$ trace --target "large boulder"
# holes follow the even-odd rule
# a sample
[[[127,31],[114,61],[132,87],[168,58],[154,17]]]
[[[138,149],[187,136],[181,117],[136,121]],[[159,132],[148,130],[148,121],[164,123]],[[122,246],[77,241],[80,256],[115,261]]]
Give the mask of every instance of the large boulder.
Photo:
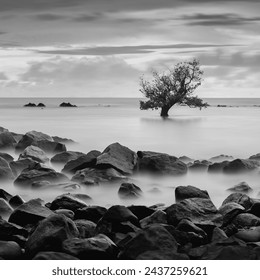
[[[205,190],[201,190],[198,188],[193,186],[187,185],[189,186],[178,186],[175,190],[175,196],[176,202],[180,201],[184,199],[191,198],[196,198],[194,197],[201,198],[209,198],[208,192]]]
[[[210,199],[206,198],[192,198],[188,199],[185,199],[177,203],[172,205],[166,209],[168,219],[168,223],[175,226],[183,219],[187,219],[191,220],[194,224],[202,226],[204,225],[221,226],[222,224],[222,215],[218,211]]]
[[[233,173],[250,171],[254,170],[259,167],[259,162],[254,160],[239,159],[235,159],[227,164],[223,169],[224,172],[229,173]]]
[[[118,196],[119,194],[120,198],[137,198],[141,196],[142,195],[142,191],[139,187],[132,183],[122,183],[118,191]]]
[[[96,166],[96,168],[103,169],[109,168],[113,168],[123,174],[132,174],[136,165],[137,160],[137,156],[135,152],[134,152],[128,148],[118,143],[114,143],[110,145],[102,152],[102,154],[97,157]]]
[[[33,131],[29,131],[31,132],[28,132],[24,135],[23,136],[21,140],[17,143],[16,148],[17,151],[21,151],[25,149],[27,147],[38,141],[46,140],[49,141],[53,141],[53,138],[50,136],[41,132]]]
[[[245,208],[241,205],[235,202],[230,202],[221,206],[219,209],[220,214],[223,216],[223,225],[225,226],[231,223],[234,218],[239,214],[245,212]]]
[[[14,148],[14,147],[16,143],[16,141],[13,136],[11,132],[7,131],[3,131],[5,132],[0,132],[0,149],[5,149]]]
[[[240,213],[242,214],[238,214],[233,220],[232,223],[238,228],[247,228],[256,226],[260,226],[260,218],[250,213]]]
[[[62,250],[66,253],[74,256],[80,259],[92,260],[95,259],[99,260],[110,259],[115,259],[117,255],[118,249],[117,251],[117,247],[114,242],[105,235],[101,234],[91,238],[80,239],[78,238],[68,239],[63,242]]]
[[[104,169],[86,168],[85,169],[79,170],[76,173],[72,178],[71,180],[82,184],[89,185],[95,185],[103,182],[118,181],[124,180],[127,178],[118,171],[113,168]]]
[[[25,249],[27,255],[31,257],[36,255],[36,253],[43,251],[61,251],[62,242],[67,239],[71,239],[79,236],[78,230],[76,226],[72,220],[63,215],[53,214],[41,221],[33,233],[29,237],[26,243]]]
[[[245,194],[236,192],[231,194],[223,201],[222,206],[228,203],[233,202],[234,202],[241,205],[242,206],[247,210],[248,209],[254,204],[253,200],[247,195]]]
[[[84,154],[80,152],[72,151],[66,151],[59,153],[55,155],[51,158],[51,162],[53,163],[64,164],[70,161],[75,160],[81,156],[85,155]]]
[[[54,199],[51,204],[50,207],[51,210],[62,209],[68,209],[73,211],[73,212],[77,210],[78,209],[86,207],[87,205],[84,201],[76,197],[75,195],[71,194],[63,194]],[[90,196],[89,199],[91,200]]]
[[[86,154],[84,154],[74,159],[69,160],[65,165],[62,171],[62,172],[74,174],[75,173],[79,170],[83,170],[82,169],[94,167],[96,165],[96,161],[97,157],[101,154],[100,152],[96,150],[93,150]]]
[[[176,157],[168,155],[169,154],[160,153],[148,151],[140,151],[137,153],[138,157],[138,162],[137,167],[138,171],[145,172],[151,172],[161,174],[166,174],[173,175],[184,174],[187,172],[187,168],[186,164],[185,164]]]
[[[22,226],[25,226],[29,224],[35,224],[52,214],[53,214],[53,211],[52,211],[48,208],[44,206],[44,202],[40,199],[32,199],[27,202],[16,208],[9,218],[9,222],[12,223]]]
[[[122,251],[120,255],[121,259],[135,260],[140,259],[144,259],[148,260],[155,259],[160,259],[164,260],[169,259],[173,260],[182,259],[189,259],[183,255],[177,253],[178,245],[174,237],[162,226],[157,224],[146,228],[138,232],[135,237],[130,240]]]
[[[57,172],[53,169],[43,166],[40,164],[36,164],[36,165],[30,168],[28,168],[22,171],[20,175],[18,176],[14,182],[14,184],[19,185],[31,186],[34,182],[43,181],[47,181],[51,183],[53,183],[64,182],[69,181],[68,177],[61,173]]]
[[[0,179],[3,180],[9,179],[13,179],[14,176],[12,171],[9,165],[9,164],[4,158],[0,157]]]
[[[247,193],[252,191],[253,189],[245,182],[240,182],[240,183],[236,185],[231,188],[228,189],[228,191],[237,192]]]
[[[49,159],[46,154],[43,150],[35,146],[31,145],[32,146],[28,146],[20,155],[18,160],[29,158],[33,160],[41,163],[45,163],[49,161]]]

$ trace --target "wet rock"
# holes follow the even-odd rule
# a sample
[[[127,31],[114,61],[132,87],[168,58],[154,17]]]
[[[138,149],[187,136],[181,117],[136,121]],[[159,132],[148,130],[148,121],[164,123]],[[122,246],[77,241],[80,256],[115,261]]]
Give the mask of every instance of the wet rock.
[[[260,226],[260,218],[252,214],[248,213],[240,213],[242,214],[238,214],[233,220],[232,223],[238,228],[243,228],[256,226]]]
[[[186,164],[185,164],[176,157],[168,155],[168,154],[153,152],[147,151],[140,151],[137,153],[138,157],[138,166],[137,164],[138,171],[145,172],[153,172],[161,174],[166,174],[173,175],[184,174],[187,172],[187,168]]]
[[[243,172],[250,171],[254,170],[259,167],[259,162],[251,160],[239,159],[235,159],[227,164],[223,169],[224,172],[229,173]]]
[[[0,198],[2,198],[8,202],[9,202],[9,201],[12,197],[12,195],[7,192],[3,189],[0,189]]]
[[[95,236],[95,232],[96,224],[93,222],[88,220],[84,220],[82,219],[80,220],[76,220],[74,221],[77,228],[79,232],[79,237],[84,239],[85,238],[89,238]]]
[[[219,209],[220,214],[223,216],[223,226],[225,226],[231,223],[234,218],[239,214],[245,212],[245,208],[241,205],[235,202],[230,202],[221,206]]]
[[[33,233],[29,237],[26,243],[25,249],[28,256],[31,257],[35,256],[38,252],[45,251],[51,251],[49,250],[57,251],[61,251],[62,246],[62,242],[67,239],[71,239],[79,236],[78,230],[76,226],[72,220],[63,215],[53,214],[41,221]]]
[[[9,204],[7,201],[2,198],[0,198],[0,216],[1,216],[5,217],[10,215],[13,211],[13,209]]]
[[[203,225],[222,226],[222,215],[218,211],[210,199],[204,198],[191,198],[183,200],[182,201],[172,205],[166,209],[168,219],[168,223],[175,226],[183,219],[187,219],[191,220],[194,224],[199,225]]]
[[[25,226],[31,224],[35,224],[52,214],[54,213],[49,209],[43,205],[45,203],[40,199],[32,199],[27,202],[16,208],[9,218],[9,222],[12,223],[22,226]]]
[[[260,240],[260,226],[256,226],[258,227],[253,227],[249,229],[246,229],[240,230],[234,235],[238,238],[241,239],[246,242],[259,242]]]
[[[62,172],[75,174],[78,170],[82,170],[82,169],[94,167],[96,165],[96,161],[97,157],[101,154],[99,151],[93,150],[88,153],[71,160],[66,163],[62,171]]]
[[[31,145],[32,146],[29,146],[24,150],[22,154],[21,153],[18,160],[29,158],[33,160],[38,162],[45,163],[49,161],[49,159],[44,151],[39,148],[35,146]]]
[[[246,210],[248,209],[253,205],[253,201],[250,197],[245,194],[239,193],[232,193],[223,201],[222,206],[228,203],[233,202],[234,202],[243,206]]]
[[[123,250],[120,255],[120,259],[127,259],[131,260],[142,259],[182,259],[181,256],[177,252],[178,244],[174,238],[163,226],[159,225],[153,225],[149,227],[142,230],[137,233],[135,237],[128,242]]]
[[[22,252],[21,248],[16,242],[12,241],[0,241],[0,257],[6,260],[17,260],[21,258],[22,256]]]
[[[96,168],[104,169],[108,168],[112,168],[118,171],[123,174],[132,174],[136,165],[137,160],[137,156],[135,152],[134,152],[128,148],[118,143],[114,143],[110,145],[102,152],[102,154],[97,157],[96,166]]]
[[[215,156],[209,159],[209,161],[214,162],[219,162],[228,161],[232,161],[233,159],[233,157],[228,155],[220,154],[222,155]]]
[[[189,186],[178,186],[175,190],[175,198],[177,202],[183,200],[183,199],[192,198],[209,198],[208,192],[204,190],[200,190],[199,188],[193,186],[187,185]]]
[[[144,228],[153,224],[167,224],[167,216],[165,212],[161,210],[157,210],[151,215],[140,220],[140,224],[142,228]]]
[[[7,153],[0,152],[0,157],[6,160],[8,163],[14,160],[14,158],[10,155]]]
[[[240,182],[240,183],[231,188],[228,189],[228,191],[238,192],[247,193],[252,191],[253,189],[245,182]]]
[[[14,177],[13,173],[10,167],[8,162],[4,159],[0,157],[0,179],[2,180],[13,179]]]
[[[90,260],[97,259],[97,260],[104,259],[115,259],[117,255],[117,247],[112,240],[111,240],[106,236],[102,234],[100,234],[96,236],[91,238],[81,239],[78,238],[68,239],[63,242],[63,251],[80,259],[86,259]]]
[[[60,252],[46,251],[45,252],[41,252],[37,253],[33,260],[77,260],[79,259],[75,257],[65,253]]]
[[[16,141],[13,136],[11,132],[7,131],[3,131],[5,132],[0,132],[0,149],[5,149],[14,148],[14,147],[16,143]]]
[[[33,182],[44,181],[49,181],[50,183],[63,182],[69,181],[69,179],[64,174],[57,172],[53,169],[43,166],[39,164],[36,164],[35,166],[25,169],[24,169],[14,182],[14,184],[19,185],[32,186]]]
[[[142,195],[142,191],[139,187],[132,183],[122,183],[118,191],[118,196],[119,194],[120,198],[137,198],[141,196]]]
[[[79,158],[79,157],[84,155],[84,154],[80,152],[69,151],[65,151],[60,153],[59,153],[54,156],[51,158],[51,162],[54,163],[64,164],[72,160],[75,160]]]
[[[9,203],[14,209],[18,207],[24,203],[25,203],[25,202],[21,196],[17,195],[13,196],[9,201]]]
[[[156,210],[150,208],[142,205],[132,205],[128,207],[129,210],[140,220],[141,220],[153,214]]]
[[[72,220],[73,220],[75,215],[73,211],[66,209],[56,209],[58,210],[54,210],[54,213],[58,214],[62,214],[71,219]]]
[[[75,211],[78,209],[86,207],[87,205],[84,201],[74,196],[76,195],[72,194],[63,194],[54,199],[51,204],[50,208],[51,210],[62,209],[68,209],[74,212]],[[87,197],[90,199],[91,199],[89,196]]]
[[[112,168],[104,169],[100,170],[92,168],[85,168],[85,169],[77,171],[75,175],[73,176],[71,180],[82,184],[89,185],[95,185],[100,183],[103,182],[117,181],[126,180],[126,177],[116,170]]]
[[[208,166],[208,172],[222,172],[225,166],[226,167],[229,163],[229,161],[224,161],[222,162],[216,162]]]
[[[16,176],[20,175],[21,172],[25,169],[33,167],[37,162],[29,158],[24,158],[26,159],[16,160],[18,161],[13,161],[9,163],[11,169],[14,175]]]
[[[89,220],[95,223],[97,223],[103,216],[106,213],[107,209],[103,207],[99,206],[86,206],[88,207],[81,208],[76,210],[75,213],[75,219],[82,219]]]

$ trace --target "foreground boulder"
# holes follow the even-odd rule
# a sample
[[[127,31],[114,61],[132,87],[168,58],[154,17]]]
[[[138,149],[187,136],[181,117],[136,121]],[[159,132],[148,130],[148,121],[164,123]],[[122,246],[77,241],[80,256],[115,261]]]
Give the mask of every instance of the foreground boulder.
[[[142,191],[139,187],[132,183],[122,183],[118,191],[118,195],[122,198],[137,198],[141,196],[142,195]]]
[[[22,226],[25,226],[29,224],[35,224],[47,217],[53,213],[50,209],[44,206],[44,202],[40,199],[32,199],[27,202],[16,208],[9,218],[9,222],[12,223]]]
[[[218,211],[210,199],[206,198],[191,198],[189,199],[185,199],[177,203],[172,205],[166,209],[168,223],[175,226],[183,219],[187,219],[191,220],[194,224],[204,226],[202,225],[221,226],[222,224],[222,215]]]
[[[51,203],[50,208],[51,210],[62,209],[68,209],[73,211],[73,212],[77,210],[78,209],[86,207],[88,205],[82,200],[78,199],[75,195],[71,194],[64,194],[59,196]],[[91,200],[91,199],[89,196],[88,198]]]
[[[36,164],[36,165],[30,168],[24,169],[14,182],[14,184],[19,185],[31,186],[34,183],[40,181],[47,181],[51,183],[65,182],[70,180],[64,174],[57,172],[53,169],[43,166],[39,164]]]
[[[35,146],[31,145],[32,146],[28,146],[20,155],[18,160],[29,158],[33,160],[41,163],[45,163],[49,161],[49,159],[46,154],[43,150]]]
[[[29,237],[26,243],[25,249],[27,255],[31,257],[36,255],[36,253],[43,251],[47,251],[51,250],[56,251],[61,251],[62,242],[67,239],[71,239],[80,236],[76,226],[72,220],[63,215],[53,214],[41,221],[33,233]]]
[[[187,168],[186,164],[185,164],[176,157],[168,155],[168,154],[159,153],[147,151],[140,151],[137,153],[138,157],[138,163],[137,167],[138,171],[145,172],[153,172],[161,174],[166,174],[173,175],[184,174],[187,172]]]
[[[236,192],[231,194],[223,201],[222,206],[228,203],[233,202],[234,202],[241,205],[242,206],[247,210],[248,209],[254,204],[253,200],[247,195],[242,193]]]
[[[135,237],[130,240],[120,254],[120,259],[139,260],[147,260],[160,259],[164,260],[171,259],[171,260],[176,259],[188,259],[187,255],[182,255],[177,253],[178,245],[174,238],[163,226],[159,225],[153,225],[144,229],[137,233]]]
[[[226,226],[231,223],[234,218],[239,214],[245,212],[245,208],[241,205],[235,202],[229,202],[223,205],[219,208],[219,211],[223,217],[223,226]]]
[[[228,163],[223,169],[224,172],[229,173],[243,172],[250,171],[254,170],[259,167],[259,162],[253,160],[237,159]]]
[[[184,199],[191,198],[209,198],[208,192],[204,190],[200,190],[199,188],[193,186],[187,185],[189,186],[178,186],[175,190],[175,196],[176,202],[180,201]]]
[[[0,258],[2,258],[8,260],[15,260],[20,259],[22,255],[22,251],[21,248],[16,242],[12,241],[0,241]]]

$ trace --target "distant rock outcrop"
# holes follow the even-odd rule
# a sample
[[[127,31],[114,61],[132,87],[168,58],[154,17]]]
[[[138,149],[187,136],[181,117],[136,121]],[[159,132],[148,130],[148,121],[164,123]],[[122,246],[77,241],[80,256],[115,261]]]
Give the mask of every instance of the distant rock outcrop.
[[[63,102],[58,106],[61,107],[76,107],[78,106],[74,105],[69,102]]]

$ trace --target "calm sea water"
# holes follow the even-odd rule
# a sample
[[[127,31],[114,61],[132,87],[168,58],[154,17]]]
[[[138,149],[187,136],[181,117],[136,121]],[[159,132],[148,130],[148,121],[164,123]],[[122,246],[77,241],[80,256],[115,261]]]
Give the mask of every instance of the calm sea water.
[[[51,99],[15,99],[1,98],[0,103],[0,125],[18,133],[24,133],[31,130],[41,131],[45,133],[73,139],[79,144],[68,146],[68,150],[75,150],[87,152],[93,149],[103,150],[106,146],[114,142],[119,142],[135,151],[142,150],[149,150],[168,153],[179,157],[185,155],[195,159],[206,159],[221,154],[226,154],[234,157],[245,158],[260,152],[260,99],[210,99],[206,100],[211,106],[202,110],[183,107],[173,107],[170,112],[170,117],[166,120],[160,119],[158,111],[140,111],[137,99],[84,99],[80,98],[60,99],[55,98]],[[188,174],[180,177],[134,177],[135,182],[144,190],[144,196],[136,201],[123,201],[118,198],[117,193],[119,185],[94,187],[90,188],[84,187],[79,191],[92,195],[94,204],[110,205],[116,203],[121,204],[142,203],[149,205],[156,203],[164,203],[168,205],[174,203],[174,186],[190,184],[208,190],[213,201],[218,206],[229,193],[225,190],[242,181],[247,181],[254,190],[252,196],[257,196],[260,189],[259,174],[239,174],[234,176],[219,174],[209,174],[205,172],[188,172]],[[63,191],[59,189],[39,189],[35,190],[16,187],[9,184],[5,187],[12,193],[18,193],[26,199],[38,197],[43,197],[47,202]],[[23,105],[29,102],[44,103],[47,108],[24,108]],[[78,108],[59,108],[58,105],[63,101],[77,104]],[[160,192],[154,193],[150,191],[154,188],[158,188]],[[226,105],[229,107],[217,107],[217,105]]]

